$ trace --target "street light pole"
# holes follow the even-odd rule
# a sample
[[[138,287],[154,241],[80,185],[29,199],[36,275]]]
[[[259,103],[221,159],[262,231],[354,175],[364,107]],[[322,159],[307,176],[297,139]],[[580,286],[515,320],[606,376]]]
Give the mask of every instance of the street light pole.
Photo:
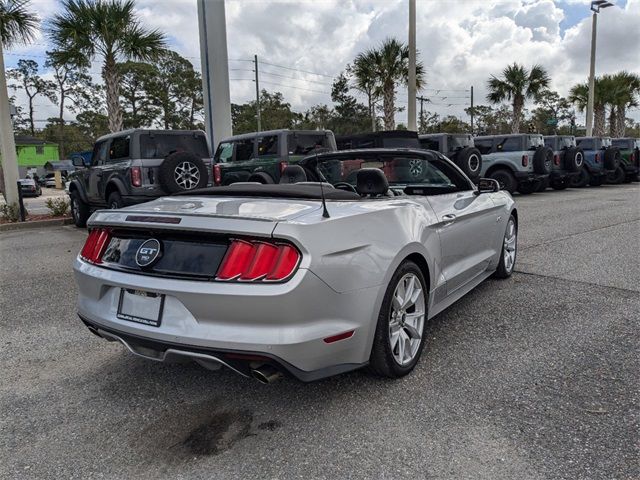
[[[408,41],[409,53],[408,78],[408,130],[417,131],[416,118],[416,32],[416,0],[409,0],[409,37]]]
[[[591,2],[592,20],[592,36],[591,41],[590,64],[589,83],[588,98],[586,116],[586,136],[592,136],[593,134],[595,91],[595,64],[596,46],[597,16],[600,10],[614,5],[606,0],[595,0]]]

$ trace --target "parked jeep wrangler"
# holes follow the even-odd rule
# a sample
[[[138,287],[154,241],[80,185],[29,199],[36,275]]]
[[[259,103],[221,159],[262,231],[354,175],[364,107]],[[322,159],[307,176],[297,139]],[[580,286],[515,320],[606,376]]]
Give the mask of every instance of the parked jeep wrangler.
[[[216,151],[214,159],[214,185],[227,185],[238,182],[258,182],[264,184],[278,183],[282,172],[290,164],[295,164],[310,154],[336,151],[336,144],[333,132],[326,130],[292,130],[285,129],[279,130],[249,133],[230,137],[220,142]]]
[[[453,134],[439,133],[437,134],[429,134],[419,135],[421,148],[425,149],[438,151],[446,156],[456,164],[472,181],[476,182],[480,178],[480,174],[482,167],[482,156],[480,152],[474,145],[474,138],[469,134]]]
[[[474,138],[475,147],[482,153],[482,164],[480,176],[497,180],[503,189],[512,193],[517,190],[520,194],[527,194],[535,192],[540,186],[541,182],[548,178],[551,171],[553,160],[553,151],[544,145],[543,137],[539,134],[509,134],[507,135],[479,136]]]
[[[621,159],[620,169],[624,174],[624,179],[620,179],[621,175],[619,169],[613,174],[618,177],[613,180],[622,180],[614,183],[638,181],[640,180],[640,139],[636,138],[617,138],[612,140],[612,145],[620,149]]]
[[[190,131],[148,130],[136,129],[109,134],[99,138],[95,143],[90,165],[86,169],[81,157],[74,158],[73,162],[77,169],[70,177],[69,190],[72,216],[77,227],[84,227],[93,209],[106,207],[116,208],[144,202],[165,195],[208,186],[212,163],[206,135],[203,131]]]
[[[570,182],[570,187],[577,188],[585,187],[587,184],[593,186],[601,186],[605,181],[607,175],[615,172],[620,165],[620,151],[616,148],[612,146],[610,137],[578,137],[575,144],[584,152],[584,163],[579,176],[573,177]]]
[[[406,130],[391,130],[387,131],[379,131],[340,136],[336,137],[337,150],[367,149],[372,148],[401,148],[420,149],[420,143],[417,132]]]
[[[539,191],[543,191],[549,186],[556,190],[561,190],[566,189],[569,185],[572,177],[576,177],[580,175],[580,171],[584,162],[584,153],[576,145],[576,141],[574,136],[561,136],[544,136],[545,146],[549,147],[553,152],[553,162],[551,172],[548,180],[542,181]]]

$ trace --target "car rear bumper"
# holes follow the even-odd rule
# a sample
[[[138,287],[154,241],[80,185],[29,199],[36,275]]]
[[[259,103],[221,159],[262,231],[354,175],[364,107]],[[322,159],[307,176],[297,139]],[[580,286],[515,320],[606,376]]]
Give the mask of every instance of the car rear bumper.
[[[78,315],[93,331],[108,339],[121,341],[134,353],[156,360],[164,360],[162,352],[169,349],[178,350],[195,359],[190,353],[211,355],[234,370],[246,374],[249,361],[238,360],[237,354],[264,357],[272,364],[303,381],[309,381],[360,367],[367,363],[377,315],[373,310],[380,287],[367,288],[347,293],[337,293],[310,271],[301,268],[287,283],[263,285],[197,281],[139,275],[97,267],[77,259],[74,268],[79,290]],[[160,327],[155,327],[122,319],[117,316],[121,288],[135,289],[166,295]],[[325,338],[352,331],[352,336],[332,343],[325,342]],[[235,354],[235,358],[229,359],[228,354]]]
[[[567,180],[573,177],[576,177],[580,175],[580,172],[571,172],[564,170],[554,170],[550,172],[550,177],[549,175],[550,180]]]
[[[518,181],[522,183],[527,182],[536,182],[541,181],[549,177],[549,174],[540,174],[529,172],[515,172],[515,176]]]

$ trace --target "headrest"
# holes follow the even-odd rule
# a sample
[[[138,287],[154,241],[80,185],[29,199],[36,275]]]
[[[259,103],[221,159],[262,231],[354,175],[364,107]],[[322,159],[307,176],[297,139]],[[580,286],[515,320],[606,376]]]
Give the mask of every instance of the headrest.
[[[356,190],[361,195],[382,195],[386,193],[389,187],[387,179],[382,171],[377,168],[363,168],[357,172],[356,181]]]
[[[297,165],[289,165],[283,169],[279,183],[282,184],[289,184],[307,181],[307,177],[305,171],[301,166]]]

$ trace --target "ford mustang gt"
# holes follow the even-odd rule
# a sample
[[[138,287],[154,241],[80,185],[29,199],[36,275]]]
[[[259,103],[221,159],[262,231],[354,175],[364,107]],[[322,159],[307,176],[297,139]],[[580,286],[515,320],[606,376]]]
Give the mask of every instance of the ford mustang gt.
[[[178,194],[127,208],[94,212],[88,223],[89,235],[73,266],[78,286],[78,314],[90,331],[107,340],[121,342],[132,354],[162,362],[186,357],[214,370],[224,366],[267,383],[285,374],[306,382],[366,366],[380,376],[399,377],[412,371],[419,359],[425,343],[425,323],[489,277],[506,278],[513,272],[517,246],[518,214],[513,199],[492,180],[481,180],[476,187],[452,162],[437,152],[402,149],[370,149],[316,155],[283,169],[280,184],[241,183]]]

